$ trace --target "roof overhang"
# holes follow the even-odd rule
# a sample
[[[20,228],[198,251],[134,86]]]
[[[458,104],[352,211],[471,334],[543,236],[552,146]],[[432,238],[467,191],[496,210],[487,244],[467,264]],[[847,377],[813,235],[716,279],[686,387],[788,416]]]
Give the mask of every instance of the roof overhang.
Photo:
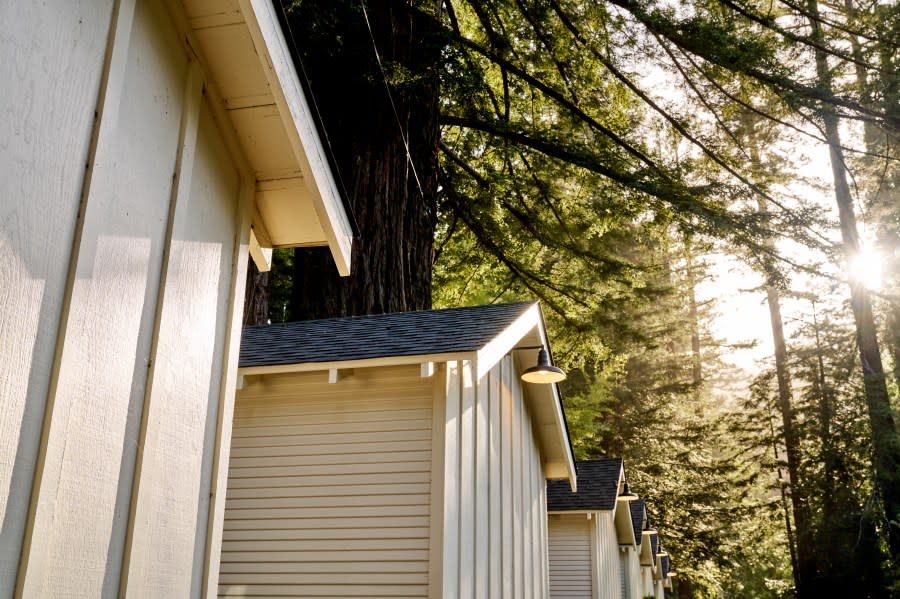
[[[260,248],[328,246],[341,276],[349,274],[353,231],[311,111],[308,104],[275,8],[270,0],[184,0],[180,3],[170,0],[170,5],[183,5],[187,42],[204,68],[208,85],[221,100],[243,156],[255,179],[255,208],[252,219],[255,242]],[[254,251],[254,259],[262,269],[266,269],[265,252]]]
[[[573,492],[577,491],[576,468],[559,390],[557,384],[533,384],[523,382],[525,402],[530,412],[542,451],[546,479],[568,480]],[[522,348],[544,347],[550,353],[550,344],[547,336],[540,305],[535,303],[500,334],[476,353],[477,375],[480,379],[507,354],[513,351],[514,363],[517,372],[520,376],[525,369],[533,365],[533,358],[537,351],[533,349],[516,351]]]
[[[617,499],[614,521],[619,545],[633,546],[637,546],[637,539],[635,538],[634,529],[629,502],[624,499]]]
[[[657,556],[653,555],[653,545],[652,538],[657,535],[657,544],[658,542],[658,534],[650,531],[643,531],[642,534],[644,538],[644,542],[642,542],[641,559],[642,565],[650,567],[655,571],[657,566],[656,562],[657,560]]]

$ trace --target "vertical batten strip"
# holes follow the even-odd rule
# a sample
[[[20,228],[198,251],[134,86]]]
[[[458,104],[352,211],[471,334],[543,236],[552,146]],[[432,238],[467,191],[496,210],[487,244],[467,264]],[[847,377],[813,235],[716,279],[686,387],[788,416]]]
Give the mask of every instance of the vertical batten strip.
[[[502,387],[503,364],[502,360],[494,366],[489,375],[489,417],[490,421],[488,457],[490,463],[489,482],[490,554],[488,568],[490,572],[489,591],[489,596],[493,598],[500,598],[502,594],[502,582],[503,578],[502,563],[503,545],[502,540],[503,530],[502,497],[501,493],[502,485],[502,473],[501,402],[500,391]]]
[[[462,394],[460,428],[461,433],[460,438],[460,500],[459,523],[460,529],[459,544],[460,548],[459,563],[459,599],[470,599],[474,591],[475,557],[474,553],[476,497],[475,462],[476,457],[475,418],[476,383],[473,379],[474,364],[472,360],[462,361]]]
[[[531,472],[532,468],[531,455],[531,442],[530,425],[523,390],[521,382],[518,386],[521,393],[520,427],[522,432],[521,456],[522,470],[521,484],[523,505],[521,515],[521,523],[523,535],[522,543],[523,577],[523,592],[521,596],[525,599],[532,599],[533,583],[533,572],[531,555],[532,549],[532,495]]]
[[[205,598],[217,595],[228,471],[233,422],[234,403],[237,389],[237,369],[240,344],[247,265],[249,252],[250,223],[255,195],[255,180],[242,172],[241,188],[238,209],[238,225],[232,257],[232,268],[227,320],[229,324],[225,336],[215,441],[211,477],[210,499],[204,549],[201,597]]]
[[[165,242],[151,342],[150,363],[145,391],[130,508],[119,590],[119,597],[128,596],[128,581],[134,574],[134,547],[135,525],[144,502],[142,498],[142,482],[144,466],[144,453],[147,442],[147,433],[151,412],[156,370],[158,363],[157,353],[160,333],[160,326],[166,292],[172,240],[176,216],[180,202],[184,202],[189,197],[199,128],[199,114],[202,101],[202,76],[196,63],[189,60],[184,91],[184,108],[181,119],[173,182],[165,234]]]
[[[512,476],[513,498],[513,576],[514,588],[513,593],[515,597],[524,599],[525,595],[524,585],[525,581],[524,563],[523,514],[523,493],[522,474],[523,470],[522,453],[522,407],[521,387],[516,380],[511,380],[512,427]]]
[[[432,471],[431,484],[429,558],[429,599],[438,599],[442,597],[444,573],[444,536],[443,532],[444,520],[443,516],[446,512],[445,491],[445,457],[447,443],[444,435],[440,433],[445,430],[447,407],[447,399],[449,395],[449,370],[444,363],[437,367],[435,375],[432,408]]]
[[[477,442],[476,453],[476,477],[474,489],[476,496],[474,504],[476,510],[474,559],[475,567],[475,597],[479,599],[489,598],[490,568],[490,501],[491,493],[489,471],[491,461],[490,448],[490,421],[489,417],[490,387],[493,371],[489,371],[476,381],[475,437]]]
[[[49,502],[47,509],[52,509],[52,502],[59,484],[59,471],[46,472],[48,461],[57,464],[62,448],[49,455],[51,438],[63,433],[68,416],[69,404],[57,405],[59,379],[74,286],[77,274],[85,222],[96,165],[100,162],[97,158],[112,145],[124,85],[129,45],[136,0],[116,0],[113,5],[108,39],[99,89],[94,124],[89,145],[85,171],[60,316],[39,448],[16,582],[16,597],[42,595],[41,586],[49,537],[44,530],[35,531],[43,501]]]
[[[443,523],[443,597],[455,597],[459,595],[459,557],[460,463],[459,445],[460,437],[459,427],[461,395],[461,361],[452,361],[447,364],[448,374],[448,388],[446,400],[446,415],[444,423],[445,454],[444,473],[445,490],[444,494]]]
[[[514,563],[515,548],[514,544],[513,507],[514,503],[513,480],[513,453],[512,382],[512,370],[509,356],[502,360],[503,368],[503,378],[500,397],[501,409],[502,492],[502,503],[503,545],[502,562],[503,584],[502,592],[504,599],[511,599],[515,598]]]

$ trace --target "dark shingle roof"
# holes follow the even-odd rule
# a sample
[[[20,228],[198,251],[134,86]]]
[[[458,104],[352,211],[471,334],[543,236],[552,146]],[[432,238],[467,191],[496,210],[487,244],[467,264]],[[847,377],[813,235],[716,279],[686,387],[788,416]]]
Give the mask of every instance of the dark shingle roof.
[[[518,302],[513,303],[435,310],[430,310],[317,320],[245,327],[242,334],[239,365],[243,367],[356,360],[371,358],[474,351],[482,348],[537,302]]]
[[[640,546],[642,538],[642,532],[644,515],[646,507],[644,500],[637,500],[629,503],[630,512],[635,539],[638,546]]]
[[[548,510],[555,511],[582,510],[611,510],[615,505],[618,492],[618,484],[622,463],[622,458],[609,458],[603,459],[576,462],[576,467],[578,486],[578,493],[572,493],[568,481],[547,481],[547,496]]]

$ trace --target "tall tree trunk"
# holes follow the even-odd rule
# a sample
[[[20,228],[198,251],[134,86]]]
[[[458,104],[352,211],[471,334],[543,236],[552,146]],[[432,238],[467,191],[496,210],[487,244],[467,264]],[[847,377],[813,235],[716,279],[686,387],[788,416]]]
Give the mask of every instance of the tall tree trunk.
[[[685,239],[685,251],[688,291],[691,349],[692,374],[693,396],[697,415],[702,415],[703,411],[702,405],[700,400],[703,380],[700,332],[699,314],[696,296],[697,279],[694,261],[693,250],[689,239]]]
[[[789,496],[794,519],[794,526],[796,534],[796,558],[794,576],[798,599],[804,599],[809,595],[806,584],[816,576],[814,541],[807,501],[800,484],[800,441],[795,422],[787,352],[780,306],[779,290],[769,281],[766,288],[773,342],[778,393],[778,406],[781,417],[789,482]],[[764,212],[766,206],[760,206]]]
[[[900,439],[893,419],[869,292],[863,285],[851,281],[850,285],[852,310],[855,322],[873,445],[875,478],[888,522],[888,541],[892,555],[900,555]],[[823,103],[821,111],[834,179],[835,198],[838,207],[844,252],[848,262],[859,252],[860,244],[852,198],[847,180],[844,159],[839,132],[839,119],[833,107]],[[819,86],[830,93],[832,88],[826,53],[820,50],[815,50],[816,71]],[[812,37],[821,43],[822,39],[817,0],[807,0]]]
[[[243,321],[243,325],[254,325],[267,324],[269,320],[269,287],[270,273],[258,271],[254,261],[251,258],[248,262]]]
[[[334,155],[359,231],[353,246],[351,276],[339,277],[326,248],[296,248],[293,263],[293,284],[289,307],[289,320],[294,320],[424,309],[431,307],[432,248],[436,218],[438,117],[438,83],[439,47],[426,36],[427,28],[418,25],[411,1],[369,0],[365,1],[338,0],[316,3],[296,3],[289,17],[313,94],[314,108],[321,113],[327,138]],[[431,9],[437,13],[439,4],[433,1]]]
[[[882,154],[892,154],[890,148],[900,143],[895,134],[893,144],[889,143],[890,132],[880,129],[870,121],[864,121],[863,125],[865,148],[872,155],[865,158],[871,176],[875,178],[876,186],[866,204],[870,217],[874,220],[878,244],[882,250],[885,266],[894,266],[884,274],[894,277],[895,288],[900,287],[900,262],[893,254],[900,245],[900,231],[895,218],[900,211],[900,171],[894,159],[884,164],[873,155]],[[881,70],[877,79],[880,88],[881,108],[889,119],[900,117],[900,76],[886,43],[880,55]],[[886,309],[886,333],[884,340],[890,353],[895,383],[900,387],[900,305],[891,302]],[[864,105],[876,109],[880,106],[873,106],[870,79],[864,66],[865,58],[862,46],[857,35],[848,35],[853,56],[857,90]],[[844,0],[847,23],[852,30],[859,26],[858,12],[853,0]],[[877,13],[885,8],[876,6],[872,8]],[[889,38],[890,34],[881,34]]]

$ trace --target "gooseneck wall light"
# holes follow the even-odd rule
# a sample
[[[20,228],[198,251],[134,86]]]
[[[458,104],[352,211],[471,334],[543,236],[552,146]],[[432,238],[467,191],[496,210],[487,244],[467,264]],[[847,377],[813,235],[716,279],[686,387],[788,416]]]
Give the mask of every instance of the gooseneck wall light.
[[[622,492],[618,495],[618,499],[626,501],[634,501],[638,499],[638,495],[630,490],[627,481],[623,483],[623,487]]]
[[[543,346],[540,346],[537,359],[537,364],[527,369],[521,374],[521,380],[531,383],[543,384],[558,383],[566,378],[565,372],[551,363],[549,354]],[[517,348],[520,349],[535,349],[533,348]]]

